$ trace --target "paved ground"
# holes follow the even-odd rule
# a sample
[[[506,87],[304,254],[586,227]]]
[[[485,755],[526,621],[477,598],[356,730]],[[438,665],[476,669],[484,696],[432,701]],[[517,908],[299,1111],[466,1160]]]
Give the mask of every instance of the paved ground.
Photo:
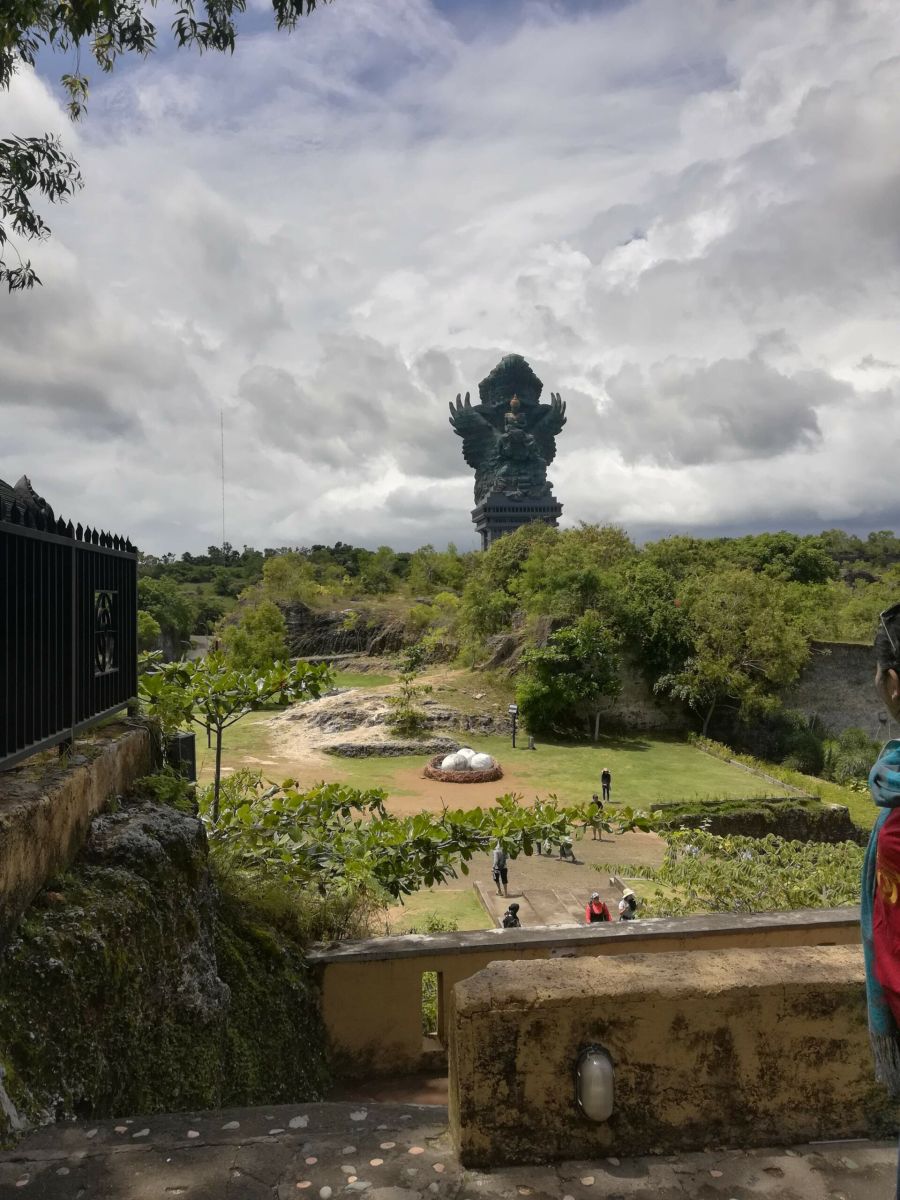
[[[521,1196],[542,1200],[748,1200],[761,1196],[784,1200],[891,1200],[896,1151],[892,1144],[855,1142],[758,1151],[726,1151],[620,1160],[616,1158],[480,1172],[461,1170],[450,1149],[444,1108],[400,1105],[355,1105],[351,1103],[275,1107],[55,1126],[36,1134],[13,1151],[0,1156],[0,1197],[38,1197],[42,1200],[108,1200],[285,1200],[303,1195],[312,1200],[445,1200],[518,1200]]]

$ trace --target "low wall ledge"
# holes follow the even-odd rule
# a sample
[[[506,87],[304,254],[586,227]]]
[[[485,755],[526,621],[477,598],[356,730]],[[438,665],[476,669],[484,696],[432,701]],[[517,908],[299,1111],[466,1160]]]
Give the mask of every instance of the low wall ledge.
[[[513,932],[503,929],[400,935],[312,946],[308,955],[309,962],[319,965],[400,959],[435,954],[458,955],[500,947],[504,950],[576,949],[596,943],[599,938],[628,939],[639,954],[642,942],[651,939],[714,936],[730,933],[763,933],[767,930],[846,928],[859,925],[859,910],[856,905],[829,909],[806,909],[756,914],[717,914],[672,918],[646,918],[630,922],[599,924],[589,927],[577,925],[536,927]]]

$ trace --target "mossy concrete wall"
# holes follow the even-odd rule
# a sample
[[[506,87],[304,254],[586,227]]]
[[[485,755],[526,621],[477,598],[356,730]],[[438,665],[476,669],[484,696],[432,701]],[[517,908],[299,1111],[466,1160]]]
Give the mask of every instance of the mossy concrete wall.
[[[695,1150],[711,1145],[745,1147],[860,1136],[883,1131],[893,1120],[892,1106],[874,1078],[867,1031],[862,951],[856,946],[707,951],[562,962],[495,963],[454,988],[450,1022],[450,1115],[452,1134],[465,1166]],[[615,1074],[614,1109],[608,1122],[594,1123],[576,1105],[575,1065],[582,1048],[598,1044],[612,1057]]]
[[[135,780],[150,771],[150,739],[147,729],[115,726],[105,736],[101,732],[78,746],[76,753],[66,759],[51,751],[0,775],[0,947],[45,881],[67,868],[83,845],[92,818],[111,797],[125,793]]]

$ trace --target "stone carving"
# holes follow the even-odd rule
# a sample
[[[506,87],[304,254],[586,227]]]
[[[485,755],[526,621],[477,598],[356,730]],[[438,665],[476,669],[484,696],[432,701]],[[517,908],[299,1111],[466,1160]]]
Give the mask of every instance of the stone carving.
[[[53,510],[43,497],[36,493],[28,477],[24,475],[16,484],[13,490],[16,499],[22,508],[30,510],[34,516],[40,514],[49,523],[55,520]]]
[[[479,385],[480,403],[472,406],[469,393],[450,404],[450,424],[463,441],[463,453],[466,463],[475,469],[475,500],[478,505],[493,494],[518,499],[551,499],[552,484],[547,480],[547,467],[556,454],[556,438],[566,421],[566,406],[558,394],[551,393],[551,404],[538,402],[543,385],[522,355],[507,355]]]

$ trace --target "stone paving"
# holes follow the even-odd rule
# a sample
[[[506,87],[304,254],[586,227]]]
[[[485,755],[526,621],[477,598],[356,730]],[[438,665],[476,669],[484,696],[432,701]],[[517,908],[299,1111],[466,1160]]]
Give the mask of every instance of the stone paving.
[[[859,1141],[810,1145],[788,1149],[719,1151],[628,1159],[613,1158],[476,1172],[462,1169],[451,1152],[444,1107],[426,1105],[322,1103],[76,1123],[47,1127],[0,1156],[0,1198],[31,1197],[47,1200],[283,1200],[299,1197],[315,1200],[461,1200],[516,1200],[527,1196],[539,1200],[749,1200],[754,1197],[776,1197],[780,1200],[892,1200],[896,1157],[894,1144]]]

